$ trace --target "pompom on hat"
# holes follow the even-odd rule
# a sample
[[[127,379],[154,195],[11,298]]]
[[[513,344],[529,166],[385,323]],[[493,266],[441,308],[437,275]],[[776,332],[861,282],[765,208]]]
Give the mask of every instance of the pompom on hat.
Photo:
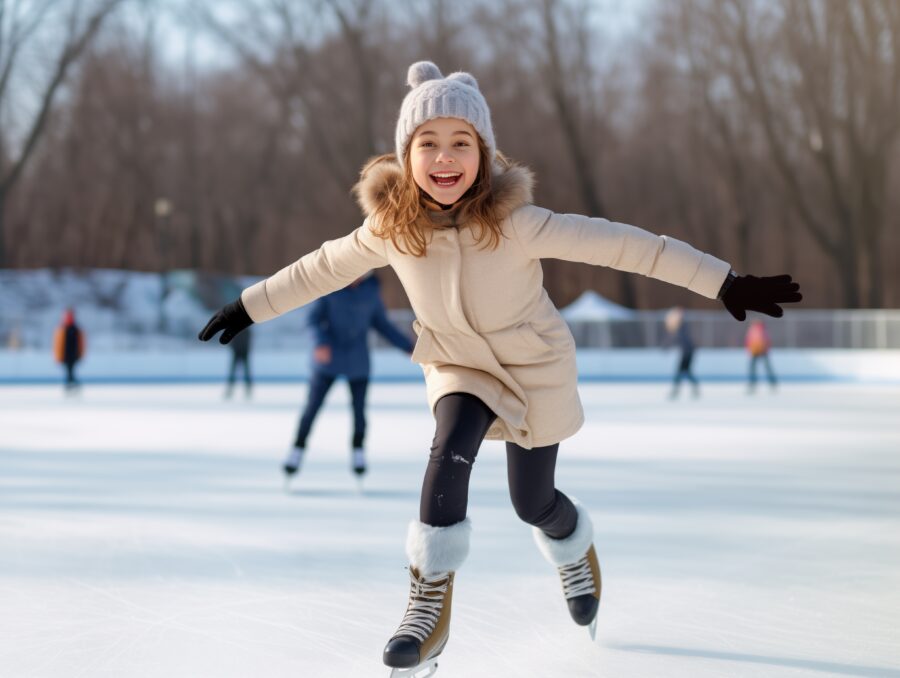
[[[435,118],[450,117],[463,119],[474,127],[487,147],[491,162],[495,159],[496,147],[488,105],[480,91],[476,80],[471,74],[464,72],[455,72],[445,78],[435,64],[429,61],[421,61],[410,65],[406,81],[411,88],[402,103],[395,134],[396,153],[399,163],[403,164],[403,155],[414,132],[423,123]]]

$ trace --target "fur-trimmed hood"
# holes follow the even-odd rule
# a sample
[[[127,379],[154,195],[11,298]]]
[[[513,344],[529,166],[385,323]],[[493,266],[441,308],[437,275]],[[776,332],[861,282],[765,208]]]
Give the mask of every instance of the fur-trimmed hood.
[[[532,203],[534,176],[530,169],[522,165],[511,162],[498,153],[497,161],[492,166],[492,189],[495,195],[495,215],[498,222],[506,218],[516,209],[526,204]],[[359,181],[352,189],[365,216],[372,216],[384,202],[390,188],[403,180],[403,171],[393,154],[387,154],[370,159],[361,171]]]

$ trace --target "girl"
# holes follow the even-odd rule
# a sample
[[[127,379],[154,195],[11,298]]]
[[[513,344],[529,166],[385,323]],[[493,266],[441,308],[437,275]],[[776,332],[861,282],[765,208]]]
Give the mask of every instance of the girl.
[[[676,240],[603,219],[555,213],[532,204],[532,173],[497,153],[488,107],[473,76],[463,72],[444,77],[431,61],[412,64],[407,78],[411,89],[402,104],[395,135],[396,153],[369,161],[355,190],[367,219],[346,237],[330,241],[253,287],[215,314],[199,336],[205,342],[224,329],[220,342],[226,343],[250,324],[268,320],[344,286],[369,269],[391,265],[402,282],[417,319],[414,325],[418,338],[411,358],[423,368],[436,428],[422,490],[419,518],[409,524],[406,546],[411,583],[406,614],[384,651],[383,661],[400,676],[433,666],[448,638],[454,574],[468,555],[470,521],[466,516],[469,475],[482,439],[506,440],[510,497],[518,516],[531,525],[538,548],[559,573],[571,616],[581,626],[595,623],[602,584],[587,509],[554,488],[554,472],[559,442],[578,431],[584,420],[578,394],[574,339],[542,286],[541,257],[585,262],[648,275],[721,301],[739,321],[749,309],[781,317],[779,303],[800,301],[799,286],[788,276],[765,278],[736,275],[728,264]]]

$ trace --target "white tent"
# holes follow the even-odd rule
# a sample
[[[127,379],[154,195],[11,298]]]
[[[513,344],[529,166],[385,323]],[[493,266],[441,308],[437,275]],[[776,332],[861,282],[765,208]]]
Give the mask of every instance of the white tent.
[[[592,290],[587,290],[570,305],[560,311],[566,321],[617,320],[632,319],[636,315],[633,310],[610,301]]]

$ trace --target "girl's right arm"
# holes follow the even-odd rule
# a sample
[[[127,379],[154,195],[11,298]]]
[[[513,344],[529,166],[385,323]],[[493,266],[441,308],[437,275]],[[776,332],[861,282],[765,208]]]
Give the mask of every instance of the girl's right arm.
[[[374,235],[367,219],[359,228],[342,238],[325,242],[322,246],[264,280],[244,290],[239,298],[228,304],[213,315],[199,335],[200,341],[208,341],[221,331],[220,343],[227,344],[234,336],[254,323],[266,321],[344,287],[367,271],[388,265],[386,241]]]
[[[255,322],[266,321],[344,287],[368,271],[388,264],[385,240],[373,235],[368,219],[361,226],[348,235],[338,239],[325,242],[322,246],[264,280],[244,290],[240,296],[248,315]]]

